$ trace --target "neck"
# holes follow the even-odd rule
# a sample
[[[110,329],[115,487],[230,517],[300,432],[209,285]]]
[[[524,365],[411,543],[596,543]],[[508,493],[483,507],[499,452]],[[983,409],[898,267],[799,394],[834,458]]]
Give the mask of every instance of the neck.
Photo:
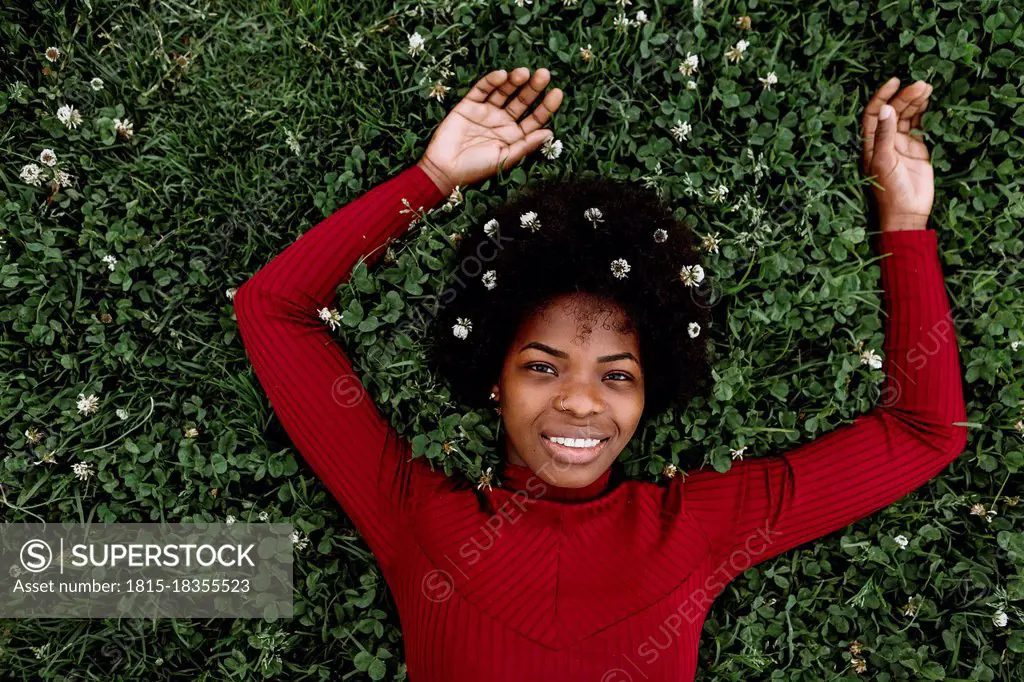
[[[582,501],[594,499],[609,489],[612,483],[612,473],[613,467],[609,467],[594,481],[586,486],[575,488],[556,486],[546,481],[526,466],[518,465],[508,461],[506,463],[503,487],[511,490],[522,491],[533,498],[561,501]]]

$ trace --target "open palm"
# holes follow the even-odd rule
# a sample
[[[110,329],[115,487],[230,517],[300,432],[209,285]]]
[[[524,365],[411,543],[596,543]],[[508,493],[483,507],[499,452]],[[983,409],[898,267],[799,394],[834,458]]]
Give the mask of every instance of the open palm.
[[[934,196],[934,176],[927,146],[921,138],[910,134],[911,130],[919,128],[921,116],[927,108],[933,87],[920,79],[893,96],[901,85],[899,79],[894,77],[881,86],[865,108],[863,119],[864,144],[863,151],[864,172],[870,176],[875,176],[880,187],[872,188],[879,207],[879,216],[884,226],[898,223],[922,227],[931,211]],[[892,119],[887,121],[879,118],[885,105],[893,109]]]
[[[542,128],[562,103],[563,93],[558,87],[548,93],[532,113],[521,121],[521,117],[550,82],[550,73],[546,68],[537,69],[531,78],[529,68],[520,67],[507,74],[504,70],[492,71],[477,82],[471,90],[450,112],[435,131],[422,160],[443,176],[451,187],[468,185],[487,179],[500,169],[508,170],[552,136],[552,131]],[[506,100],[514,94],[514,98],[506,104]]]

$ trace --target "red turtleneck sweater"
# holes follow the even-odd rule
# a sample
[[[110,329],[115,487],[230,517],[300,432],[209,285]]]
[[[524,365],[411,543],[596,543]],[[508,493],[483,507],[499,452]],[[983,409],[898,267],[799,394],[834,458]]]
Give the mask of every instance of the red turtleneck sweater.
[[[887,313],[883,363],[887,376],[881,404],[849,424],[777,456],[734,462],[729,473],[697,470],[661,485],[604,475],[585,489],[551,487],[527,469],[509,464],[503,486],[483,490],[495,512],[482,511],[472,487],[458,486],[420,457],[411,459],[411,445],[396,433],[363,389],[346,355],[316,311],[333,307],[336,290],[362,255],[370,265],[383,253],[386,242],[403,234],[413,218],[401,201],[429,210],[446,198],[419,166],[412,166],[335,212],[292,244],[239,289],[233,302],[244,345],[272,407],[300,453],[340,503],[374,553],[397,603],[411,682],[549,681],[640,682],[692,680],[697,663],[698,640],[709,606],[730,580],[754,565],[848,525],[904,497],[944,470],[964,450],[967,439],[958,350],[937,252],[934,230],[880,233],[881,276]]]

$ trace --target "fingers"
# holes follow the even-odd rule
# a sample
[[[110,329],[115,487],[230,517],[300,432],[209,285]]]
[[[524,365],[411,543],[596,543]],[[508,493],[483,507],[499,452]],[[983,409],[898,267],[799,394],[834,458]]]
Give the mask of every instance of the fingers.
[[[538,68],[513,99],[505,108],[508,113],[514,120],[518,120],[550,82],[550,71],[545,68]],[[528,73],[528,69],[522,68]]]
[[[866,167],[866,171],[880,179],[887,177],[897,165],[897,158],[895,146],[897,133],[897,114],[894,108],[888,104],[883,104],[880,110],[874,138],[874,153],[870,164]]]
[[[900,80],[896,77],[892,77],[881,86],[876,92],[865,108],[862,125],[863,129],[863,158],[865,171],[869,168],[873,154],[875,143],[875,134],[878,123],[878,115],[881,109],[898,90]]]
[[[542,130],[536,130],[530,133],[523,138],[512,143],[508,146],[509,151],[506,157],[500,160],[499,162],[504,170],[508,170],[516,165],[520,160],[540,147],[552,134],[550,130],[544,129]]]
[[[518,67],[510,73],[505,74],[504,70],[499,71],[507,76],[500,84],[498,88],[492,90],[486,102],[500,108],[504,106],[508,98],[515,93],[516,89],[528,80],[530,73],[528,68],[524,67]]]
[[[541,102],[534,110],[531,115],[524,119],[520,125],[524,135],[528,135],[546,124],[550,119],[552,114],[560,107],[563,100],[563,90],[556,88],[547,93],[547,94]]]
[[[914,126],[914,119],[918,112],[925,103],[933,90],[933,86],[922,81],[918,81],[924,85],[924,87],[921,93],[909,103],[906,107],[900,114],[898,129],[901,132],[908,132]]]
[[[490,72],[478,81],[465,97],[473,102],[482,103],[492,97],[508,84],[508,75],[504,69]],[[516,88],[513,86],[509,86],[509,95]]]

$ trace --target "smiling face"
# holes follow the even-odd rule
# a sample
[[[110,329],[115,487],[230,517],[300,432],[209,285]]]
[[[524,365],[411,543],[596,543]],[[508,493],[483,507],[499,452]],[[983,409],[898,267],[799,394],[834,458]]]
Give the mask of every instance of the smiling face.
[[[547,308],[523,321],[506,353],[499,383],[492,387],[501,405],[508,462],[529,468],[549,484],[570,488],[584,487],[598,479],[614,462],[636,430],[644,407],[644,382],[638,337],[634,331],[625,329],[626,319],[623,309],[585,294],[576,293],[559,296]],[[567,444],[552,442],[549,437],[574,439]]]

